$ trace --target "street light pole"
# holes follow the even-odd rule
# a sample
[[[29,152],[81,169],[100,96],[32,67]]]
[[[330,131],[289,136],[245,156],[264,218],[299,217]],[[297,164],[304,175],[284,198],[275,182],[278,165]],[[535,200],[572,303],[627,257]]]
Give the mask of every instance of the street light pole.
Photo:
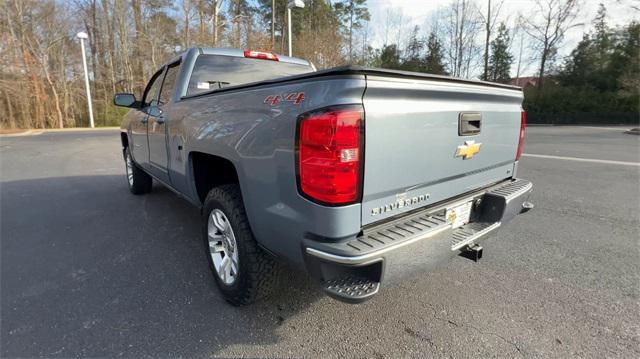
[[[86,54],[85,49],[84,40],[88,38],[88,34],[84,32],[80,32],[76,35],[80,40],[82,55],[82,59],[84,71],[86,91],[88,106],[89,115],[90,121],[90,127],[93,128],[95,127],[93,115],[92,104],[90,90],[89,79],[86,58]]]
[[[292,41],[291,36],[292,32],[291,19],[291,8],[289,7],[287,8],[288,24],[288,56],[291,57],[292,55]]]
[[[305,4],[304,4],[303,0],[289,0],[287,5],[288,27],[288,54],[290,58],[292,55],[292,32],[291,13],[291,9],[295,7],[296,8],[304,8]]]

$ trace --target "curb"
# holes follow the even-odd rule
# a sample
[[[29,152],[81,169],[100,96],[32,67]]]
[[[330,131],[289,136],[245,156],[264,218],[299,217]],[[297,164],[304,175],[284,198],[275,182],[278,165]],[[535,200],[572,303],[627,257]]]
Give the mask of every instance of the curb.
[[[37,131],[46,132],[81,132],[102,131],[115,130],[120,129],[120,127],[112,126],[108,127],[99,127],[93,128],[79,127],[60,129],[47,129],[39,130]]]
[[[54,129],[31,129],[16,133],[0,134],[0,138],[5,137],[18,137],[34,135],[39,135],[45,133],[75,132],[83,132],[104,131],[108,131],[119,130],[121,127],[100,127],[96,128],[76,128]]]
[[[0,134],[0,138],[7,137],[20,137],[33,135],[37,135],[42,133],[42,131],[40,130],[24,130],[26,131],[14,133]]]

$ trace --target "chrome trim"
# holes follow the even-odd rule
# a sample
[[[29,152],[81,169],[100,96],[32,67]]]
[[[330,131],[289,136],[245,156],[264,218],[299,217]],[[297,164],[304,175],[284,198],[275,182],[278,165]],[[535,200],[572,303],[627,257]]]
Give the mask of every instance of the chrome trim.
[[[357,256],[346,256],[333,254],[312,248],[305,248],[306,253],[318,258],[338,263],[350,265],[359,265],[368,264],[382,260],[382,256],[389,252],[424,239],[429,238],[451,228],[451,224],[448,224],[423,234],[402,242],[386,247],[380,250]],[[504,182],[498,183],[453,202],[443,203],[427,210],[430,213],[434,213],[443,209],[454,207],[458,205],[466,203],[476,198],[513,183],[515,180],[509,180]],[[496,222],[452,247],[452,252],[467,245],[501,226],[501,222]],[[511,194],[507,198],[507,202],[523,194],[532,189],[532,184],[531,182],[523,188]]]
[[[451,228],[451,225],[449,224],[410,239],[384,248],[380,250],[362,255],[358,256],[344,256],[332,254],[312,248],[306,248],[307,253],[316,257],[334,262],[353,265],[360,264],[369,264],[376,261],[382,260],[382,256],[386,253],[424,239],[429,238]]]
[[[453,251],[457,250],[473,242],[479,238],[485,235],[501,226],[501,222],[496,222],[482,230],[477,232],[470,236],[465,240],[452,246],[451,249]]]

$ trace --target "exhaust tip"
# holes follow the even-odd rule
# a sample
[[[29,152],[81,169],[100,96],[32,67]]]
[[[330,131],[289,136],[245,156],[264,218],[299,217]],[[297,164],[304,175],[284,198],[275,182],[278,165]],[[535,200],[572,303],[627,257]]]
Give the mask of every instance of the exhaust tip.
[[[535,206],[533,203],[526,201],[522,203],[522,208],[520,213],[525,213],[529,211],[535,207]]]

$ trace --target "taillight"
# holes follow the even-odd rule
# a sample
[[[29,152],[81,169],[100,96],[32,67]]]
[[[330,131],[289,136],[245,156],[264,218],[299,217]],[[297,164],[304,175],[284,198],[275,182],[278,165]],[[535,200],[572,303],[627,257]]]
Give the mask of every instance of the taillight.
[[[343,205],[356,202],[360,200],[362,181],[363,140],[364,120],[362,107],[357,105],[350,105],[330,108],[301,115],[298,131],[297,156],[298,184],[300,192],[306,197],[322,204],[331,205]]]
[[[249,58],[263,59],[266,60],[279,61],[279,60],[276,54],[269,52],[254,51],[248,50],[244,50],[244,57]]]
[[[525,133],[526,123],[526,112],[522,110],[521,115],[521,120],[520,129],[519,142],[517,151],[516,160],[517,161],[520,159],[523,149]]]

